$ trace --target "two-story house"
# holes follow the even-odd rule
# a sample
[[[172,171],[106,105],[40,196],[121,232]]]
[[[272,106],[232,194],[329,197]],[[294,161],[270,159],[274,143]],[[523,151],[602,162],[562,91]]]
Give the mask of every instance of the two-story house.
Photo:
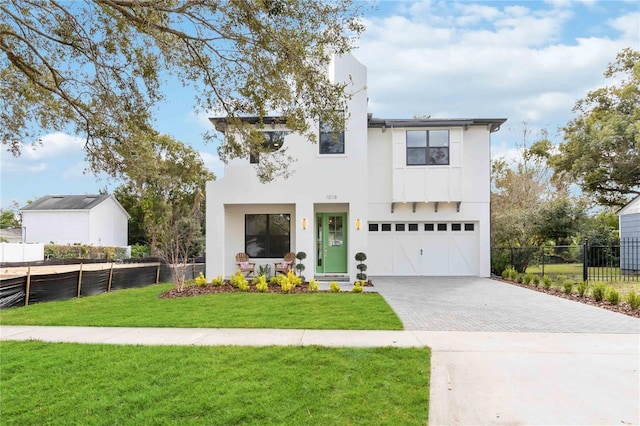
[[[207,183],[207,227],[206,248],[207,276],[230,275],[236,271],[235,253],[246,252],[258,265],[276,263],[287,252],[306,252],[305,276],[344,276],[354,280],[357,273],[355,253],[366,252],[369,275],[490,276],[490,136],[506,119],[377,119],[367,113],[367,70],[352,55],[334,57],[328,75],[336,82],[348,82],[353,95],[347,105],[348,113],[344,129],[337,138],[320,123],[314,123],[320,143],[314,144],[278,125],[265,127],[265,137],[274,150],[284,146],[295,160],[293,174],[286,180],[260,183],[253,168],[259,166],[259,158],[234,159],[227,165],[223,179]],[[210,119],[219,131],[229,131],[224,117]]]

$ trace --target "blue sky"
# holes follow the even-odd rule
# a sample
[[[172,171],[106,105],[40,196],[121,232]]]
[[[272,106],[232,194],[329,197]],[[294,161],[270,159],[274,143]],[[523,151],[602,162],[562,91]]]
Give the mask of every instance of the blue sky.
[[[561,141],[562,135],[556,130],[572,119],[572,106],[589,91],[606,85],[603,72],[619,51],[626,47],[640,49],[640,3],[636,0],[551,0],[515,2],[495,1],[396,1],[377,2],[374,10],[368,10],[364,19],[366,30],[353,53],[368,69],[369,112],[380,118],[410,118],[416,115],[430,115],[434,118],[509,118],[502,129],[493,135],[492,156],[514,156],[516,144],[522,142],[525,125],[531,132],[531,143],[542,129],[547,129],[555,142]],[[26,145],[20,158],[15,158],[5,151],[0,152],[0,208],[7,209],[15,202],[20,206],[47,194],[74,194],[97,193],[101,188],[113,189],[118,183],[86,173],[82,139],[65,133],[51,133],[43,129],[43,146],[34,149]],[[156,109],[157,129],[197,148],[209,168],[220,178],[223,174],[223,165],[216,156],[216,144],[203,144],[202,132],[211,129],[206,113],[194,111],[194,94],[178,83],[169,81],[166,87],[166,101]]]

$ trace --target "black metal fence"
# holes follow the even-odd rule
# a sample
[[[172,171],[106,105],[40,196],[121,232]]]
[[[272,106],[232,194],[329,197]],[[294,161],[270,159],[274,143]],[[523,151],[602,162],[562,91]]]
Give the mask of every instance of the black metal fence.
[[[622,240],[616,245],[601,245],[591,244],[587,241],[580,245],[562,246],[506,247],[492,247],[491,264],[493,274],[500,275],[508,265],[522,273],[526,272],[541,275],[549,275],[554,276],[561,275],[578,280],[587,281],[640,281],[640,238],[627,238]]]
[[[122,289],[141,287],[163,282],[173,282],[173,273],[171,265],[158,263],[154,265],[131,266],[119,268],[115,267],[98,270],[88,270],[84,271],[80,268],[74,271],[60,273],[40,275],[33,274],[0,280],[0,309],[18,306],[23,306],[43,302],[89,296]],[[205,270],[205,265],[201,263],[191,263],[186,266],[185,275],[186,280],[193,279]]]

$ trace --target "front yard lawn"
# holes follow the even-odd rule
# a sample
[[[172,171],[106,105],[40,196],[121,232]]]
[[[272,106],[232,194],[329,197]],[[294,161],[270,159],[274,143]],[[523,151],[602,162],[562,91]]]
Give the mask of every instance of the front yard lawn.
[[[9,325],[105,326],[150,327],[244,328],[319,329],[353,329],[398,330],[402,329],[401,321],[380,295],[373,293],[316,293],[294,294],[264,293],[228,293],[191,297],[162,299],[157,296],[171,288],[172,284],[162,284],[141,288],[122,290],[100,295],[13,308],[0,311],[0,324]]]
[[[53,425],[141,425],[162,424],[235,425],[240,424],[271,425],[292,424],[392,425],[427,424],[428,411],[430,350],[426,349],[377,348],[265,347],[129,346],[28,342],[0,342],[2,365],[0,380],[0,416],[4,425],[48,424]]]

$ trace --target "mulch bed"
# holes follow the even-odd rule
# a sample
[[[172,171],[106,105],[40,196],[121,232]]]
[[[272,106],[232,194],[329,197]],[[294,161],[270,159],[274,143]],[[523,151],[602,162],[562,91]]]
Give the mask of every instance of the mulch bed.
[[[169,298],[190,297],[204,295],[237,292],[241,292],[238,288],[233,286],[227,282],[221,286],[215,286],[208,284],[202,287],[195,285],[185,286],[181,292],[174,288],[160,295],[159,298]],[[309,293],[309,282],[305,282],[300,285],[293,288],[289,293]],[[280,286],[270,285],[269,284],[267,292],[270,293],[282,293]],[[250,284],[248,292],[251,293],[259,293],[255,285]],[[365,283],[366,287],[374,286],[370,280]],[[318,291],[320,293],[327,292],[329,291]]]
[[[575,293],[565,294],[562,290],[554,288],[546,289],[542,286],[536,287],[535,286],[497,278],[493,278],[499,281],[544,293],[578,302],[608,310],[626,315],[637,318],[640,318],[640,309],[633,309],[625,302],[621,300],[617,305],[611,305],[608,301],[604,300],[600,302],[595,301],[592,295],[586,295],[582,297]]]

